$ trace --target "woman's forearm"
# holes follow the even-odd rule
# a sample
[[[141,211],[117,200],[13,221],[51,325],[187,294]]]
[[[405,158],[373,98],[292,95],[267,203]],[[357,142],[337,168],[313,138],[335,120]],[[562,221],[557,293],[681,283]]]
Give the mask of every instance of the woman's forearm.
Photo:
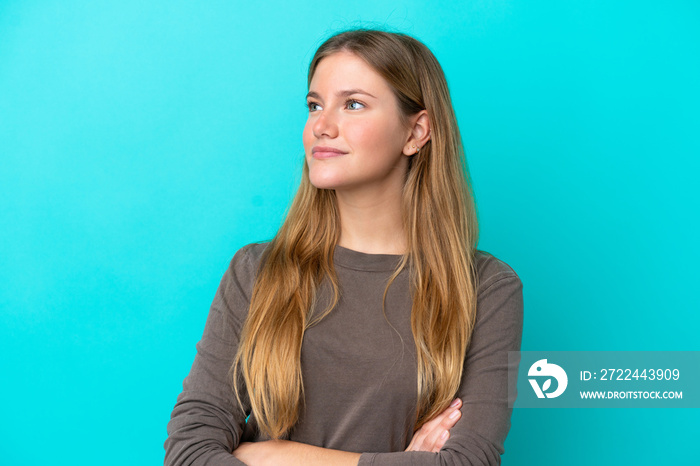
[[[265,466],[269,465],[292,466],[324,466],[328,465],[339,466],[357,466],[361,454],[324,448],[286,440],[272,440],[260,442],[244,443],[234,450],[233,455],[249,466]]]

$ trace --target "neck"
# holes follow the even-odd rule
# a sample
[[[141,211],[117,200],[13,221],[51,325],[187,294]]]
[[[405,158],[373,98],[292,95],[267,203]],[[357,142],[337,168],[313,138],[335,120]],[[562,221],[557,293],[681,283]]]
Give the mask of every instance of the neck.
[[[401,213],[401,193],[398,189],[390,193],[374,193],[354,194],[346,192],[336,191],[337,202],[341,220],[341,234],[338,245],[356,251],[372,254],[404,254],[407,247]]]

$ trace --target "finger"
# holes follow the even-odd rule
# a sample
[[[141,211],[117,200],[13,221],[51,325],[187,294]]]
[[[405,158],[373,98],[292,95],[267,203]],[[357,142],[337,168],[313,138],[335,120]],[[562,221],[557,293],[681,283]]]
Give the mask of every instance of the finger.
[[[457,408],[453,408],[449,414],[443,418],[440,424],[431,431],[423,442],[423,444],[429,446],[430,451],[439,451],[442,447],[449,437],[449,430],[454,426],[461,416],[461,412]]]
[[[427,436],[432,432],[435,427],[430,425],[427,423],[422,426],[416,431],[414,433],[410,443],[406,450],[407,451],[430,451],[425,446],[424,442]]]
[[[449,437],[449,431],[455,424],[458,420],[461,414],[459,410],[462,404],[460,398],[454,400],[450,406],[432,420],[426,423],[415,433],[407,450],[422,451],[439,451]]]
[[[438,429],[440,428],[440,424],[447,413],[442,413],[432,420],[424,424],[415,432],[407,449],[407,451],[431,451],[433,445],[427,443],[426,439]]]
[[[436,439],[440,439],[437,442],[441,447],[449,436],[449,433],[445,434],[444,431],[452,428],[459,418],[459,416],[454,417],[454,411],[460,409],[462,404],[461,399],[456,398],[449,406],[434,418],[424,424],[414,434],[409,445],[405,451],[432,451],[435,447]],[[448,436],[442,439],[439,438],[446,435]],[[430,440],[425,440],[430,436]]]
[[[440,423],[440,426],[445,429],[450,430],[457,422],[461,417],[461,413],[462,401],[458,397],[451,405],[449,410],[446,410],[446,415]]]
[[[426,439],[433,429],[428,426],[424,424],[419,430],[415,432],[413,436],[409,446],[406,450],[413,451],[429,451],[430,447],[426,445]]]
[[[433,446],[432,450],[431,451],[436,453],[440,451],[450,436],[449,430],[445,430],[438,438]]]
[[[448,407],[435,417],[423,425],[431,431],[440,426],[455,410],[459,410],[462,406],[462,402],[460,398],[456,398]]]
[[[428,427],[431,432],[437,429],[451,429],[460,417],[454,413],[461,409],[462,405],[461,399],[457,398],[443,412],[427,423]]]

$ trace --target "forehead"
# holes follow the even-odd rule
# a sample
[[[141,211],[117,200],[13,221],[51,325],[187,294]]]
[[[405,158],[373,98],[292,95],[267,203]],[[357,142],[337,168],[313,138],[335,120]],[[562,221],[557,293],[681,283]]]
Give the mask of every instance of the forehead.
[[[320,60],[316,68],[308,89],[322,95],[327,92],[333,93],[338,90],[356,88],[365,90],[375,95],[380,94],[390,93],[391,89],[385,79],[380,75],[367,63],[356,55],[346,51],[340,51],[332,54]]]

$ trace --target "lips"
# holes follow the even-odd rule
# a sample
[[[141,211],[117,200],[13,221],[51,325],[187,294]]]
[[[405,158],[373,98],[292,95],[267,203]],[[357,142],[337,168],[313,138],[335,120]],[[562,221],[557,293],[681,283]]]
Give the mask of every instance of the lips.
[[[347,152],[332,147],[324,146],[317,146],[312,149],[312,154],[314,158],[321,159],[335,157],[343,155],[347,153]]]

